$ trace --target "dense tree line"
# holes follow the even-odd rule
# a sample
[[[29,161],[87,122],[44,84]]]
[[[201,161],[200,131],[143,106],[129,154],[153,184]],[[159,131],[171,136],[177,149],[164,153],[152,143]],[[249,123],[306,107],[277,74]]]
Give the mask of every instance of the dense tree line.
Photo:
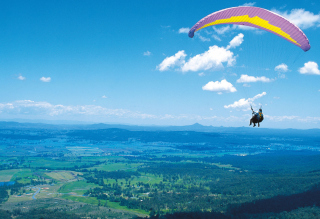
[[[76,215],[76,214],[64,211],[53,210],[45,209],[38,209],[34,208],[36,209],[32,209],[26,212],[24,212],[18,209],[13,210],[10,215],[11,216],[12,214],[12,217],[8,217],[8,218],[23,219],[33,219],[37,218],[42,219],[40,218],[47,219],[58,219],[56,218],[63,219],[79,219],[84,218],[85,215]]]
[[[0,186],[0,203],[1,203],[7,200],[9,197],[8,191],[2,186],[1,188]]]
[[[320,206],[320,187],[316,187],[308,191],[302,193],[290,195],[283,195],[274,197],[267,199],[259,200],[252,202],[248,202],[237,205],[229,206],[229,212],[232,214],[258,214],[262,213],[273,212],[277,213],[285,211],[291,211],[300,207],[315,206]]]

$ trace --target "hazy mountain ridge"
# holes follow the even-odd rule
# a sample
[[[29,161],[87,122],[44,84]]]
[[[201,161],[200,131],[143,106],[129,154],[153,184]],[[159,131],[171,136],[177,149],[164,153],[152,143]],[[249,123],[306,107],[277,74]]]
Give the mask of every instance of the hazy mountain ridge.
[[[223,132],[241,132],[246,131],[262,132],[267,130],[272,131],[281,130],[287,132],[293,132],[297,131],[302,132],[311,132],[320,133],[320,129],[277,129],[263,128],[262,126],[261,128],[243,127],[245,126],[239,127],[209,126],[205,126],[197,123],[191,125],[179,126],[158,126],[136,125],[114,124],[99,123],[89,124],[71,124],[70,121],[65,123],[58,124],[54,124],[43,122],[35,122],[37,123],[29,122],[2,121],[0,121],[0,129],[20,128],[55,129],[105,129],[114,128],[130,130],[135,131],[191,131],[210,132],[214,131]]]

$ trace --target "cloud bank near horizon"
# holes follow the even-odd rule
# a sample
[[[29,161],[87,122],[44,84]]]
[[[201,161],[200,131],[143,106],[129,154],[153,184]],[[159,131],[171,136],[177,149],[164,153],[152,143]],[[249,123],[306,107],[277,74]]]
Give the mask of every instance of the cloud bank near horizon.
[[[172,115],[168,114],[160,115],[155,115],[123,109],[110,109],[94,105],[87,105],[67,106],[59,104],[55,105],[47,102],[38,102],[30,100],[20,100],[6,103],[0,103],[0,119],[4,114],[7,119],[9,119],[8,115],[14,116],[10,118],[25,119],[45,119],[50,120],[54,119],[59,120],[82,121],[103,122],[113,121],[109,118],[114,118],[120,123],[122,121],[127,123],[129,119],[137,119],[152,122],[148,124],[154,124],[154,121],[162,121],[162,124],[171,124],[175,121],[184,121],[185,124],[200,122],[210,124],[218,124],[216,125],[244,122],[248,122],[251,116],[250,114],[245,114],[236,116],[232,115],[227,117],[214,115],[209,116],[205,116],[190,114],[186,114]],[[308,123],[316,124],[320,123],[320,117],[303,117],[291,115],[279,116],[269,115],[265,115],[266,119],[275,122],[280,122],[287,121],[291,122]],[[239,106],[243,105],[241,108],[247,104],[240,103],[253,101],[265,95],[265,92],[257,95],[244,101],[237,101],[232,105],[235,106],[237,102]],[[85,119],[87,115],[92,120]],[[117,120],[121,117],[123,120]],[[234,107],[227,107],[230,108],[236,108]]]

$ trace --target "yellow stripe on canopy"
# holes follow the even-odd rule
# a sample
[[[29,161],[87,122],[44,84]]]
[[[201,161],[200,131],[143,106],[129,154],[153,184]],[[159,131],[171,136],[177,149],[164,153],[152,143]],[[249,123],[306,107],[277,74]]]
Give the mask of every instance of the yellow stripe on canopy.
[[[216,20],[216,21],[209,23],[196,30],[197,31],[203,28],[210,26],[219,24],[234,23],[240,23],[245,22],[253,24],[257,26],[261,27],[278,34],[279,35],[287,39],[297,45],[302,46],[293,39],[290,35],[283,31],[282,30],[282,29],[276,26],[269,24],[269,22],[257,16],[251,18],[247,15],[243,15],[241,16],[235,16],[225,19]]]

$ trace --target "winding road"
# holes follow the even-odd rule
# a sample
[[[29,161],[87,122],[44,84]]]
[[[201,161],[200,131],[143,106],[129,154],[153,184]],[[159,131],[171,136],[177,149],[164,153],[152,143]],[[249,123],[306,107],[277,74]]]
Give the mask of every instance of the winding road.
[[[34,194],[32,197],[32,199],[34,199],[35,201],[36,197],[35,196],[40,192],[41,188],[38,188],[38,189]]]

